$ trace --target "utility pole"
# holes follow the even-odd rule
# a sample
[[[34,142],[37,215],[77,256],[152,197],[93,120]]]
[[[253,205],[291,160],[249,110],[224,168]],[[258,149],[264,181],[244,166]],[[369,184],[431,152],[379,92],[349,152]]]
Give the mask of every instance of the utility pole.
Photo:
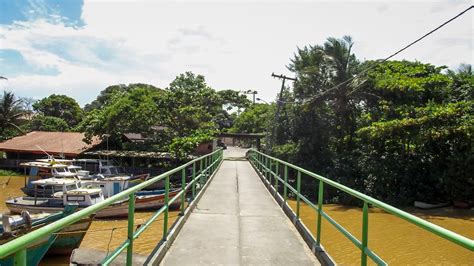
[[[282,74],[278,75],[272,73],[271,77],[282,79],[282,84],[279,96],[279,98],[277,101],[277,109],[275,113],[274,124],[273,122],[272,131],[272,136],[270,139],[270,148],[272,148],[274,143],[273,142],[274,137],[276,140],[276,125],[278,121],[279,117],[279,113],[282,105],[283,103],[283,93],[285,88],[285,84],[286,80],[297,81],[297,79],[295,78],[288,77]]]

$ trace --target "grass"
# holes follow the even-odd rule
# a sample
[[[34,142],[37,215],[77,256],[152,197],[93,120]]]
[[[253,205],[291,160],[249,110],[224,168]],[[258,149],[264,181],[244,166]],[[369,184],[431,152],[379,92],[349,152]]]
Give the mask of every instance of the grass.
[[[8,170],[6,170],[0,169],[0,176],[18,176],[22,174],[19,173],[14,171]]]

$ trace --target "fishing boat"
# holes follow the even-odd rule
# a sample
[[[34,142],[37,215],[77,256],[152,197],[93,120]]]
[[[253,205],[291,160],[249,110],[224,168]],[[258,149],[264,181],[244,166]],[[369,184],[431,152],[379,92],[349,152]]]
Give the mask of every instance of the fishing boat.
[[[87,181],[82,181],[82,187],[100,187],[105,198],[107,198],[119,193],[128,188],[132,187],[134,184],[130,177],[122,176],[112,177]],[[135,205],[136,209],[142,210],[147,209],[158,209],[164,205],[165,189],[159,190],[152,190],[140,191],[136,193],[136,200]],[[180,189],[171,189],[169,192],[169,200],[181,191]],[[176,199],[173,203],[173,207],[180,204],[180,199]]]
[[[78,247],[82,241],[92,221],[92,217],[88,217],[82,219],[75,223],[66,227],[59,232],[35,241],[27,246],[27,265],[38,265],[41,259],[47,254],[69,254],[74,249]],[[30,232],[63,218],[72,213],[76,210],[77,206],[68,206],[60,212],[53,214],[44,213],[34,214],[30,214],[24,211],[19,215],[1,215],[0,238],[0,245],[10,241],[15,238]],[[13,265],[13,255],[0,260],[0,265]]]
[[[48,213],[53,213],[61,211],[65,206],[72,205],[77,205],[79,210],[103,201],[104,201],[104,196],[100,188],[91,188],[85,187],[78,188],[77,185],[78,181],[73,179],[55,178],[48,178],[35,181],[32,182],[36,188],[40,186],[62,185],[62,190],[54,193],[51,197],[38,197],[37,192],[35,197],[28,196],[24,196],[6,200],[5,204],[12,213],[20,213],[25,210],[31,213],[39,213],[43,212]],[[103,209],[96,213],[96,217],[114,217],[127,216],[128,212],[128,206],[125,199],[111,205]]]
[[[61,186],[53,187],[43,187],[35,190],[33,182],[41,179],[54,177],[61,178],[77,178],[76,174],[69,171],[68,165],[60,163],[56,163],[45,161],[35,161],[22,163],[19,165],[24,167],[29,169],[29,174],[25,181],[25,186],[21,189],[26,195],[30,196],[34,196],[34,192],[38,195],[42,195],[44,197],[50,197],[54,193],[61,190],[62,188]]]

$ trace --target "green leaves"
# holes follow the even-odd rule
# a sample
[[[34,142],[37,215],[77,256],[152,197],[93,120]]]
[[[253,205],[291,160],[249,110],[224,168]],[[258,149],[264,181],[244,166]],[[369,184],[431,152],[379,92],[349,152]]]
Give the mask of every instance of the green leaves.
[[[24,118],[27,112],[25,110],[21,99],[16,98],[12,92],[3,91],[3,96],[0,100],[0,135],[2,138],[6,138],[6,136],[14,136],[19,133],[23,133],[24,130],[21,129],[21,125],[25,123]]]
[[[226,126],[225,120],[229,118],[228,114],[222,109],[222,104],[227,103],[243,106],[248,103],[237,92],[229,90],[219,93],[207,85],[203,76],[189,72],[177,76],[175,80],[171,82],[169,87],[163,90],[147,84],[116,85],[107,87],[88,108],[90,112],[76,129],[86,131],[86,137],[90,140],[92,136],[109,134],[111,139],[129,149],[144,149],[158,151],[171,151],[178,159],[187,157],[202,142],[212,140],[219,129]],[[122,137],[124,133],[139,133],[146,138],[146,143],[139,145],[124,145]]]
[[[32,119],[31,124],[31,130],[38,131],[68,131],[69,129],[69,125],[62,119],[57,117],[40,115],[37,115]]]
[[[274,106],[267,104],[254,104],[248,108],[235,119],[233,127],[229,129],[229,132],[240,133],[262,133],[266,131],[270,128],[273,121],[274,115]]]
[[[78,103],[72,98],[64,95],[57,95],[53,94],[33,104],[34,110],[40,114],[46,116],[59,118],[65,121],[68,125],[68,127],[73,127],[77,125],[82,119],[84,114]]]

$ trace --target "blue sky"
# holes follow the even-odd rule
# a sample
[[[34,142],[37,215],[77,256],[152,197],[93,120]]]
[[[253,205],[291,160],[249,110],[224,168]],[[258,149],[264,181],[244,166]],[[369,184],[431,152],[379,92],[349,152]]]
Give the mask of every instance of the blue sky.
[[[17,95],[32,97],[39,99],[53,93],[65,94],[75,98],[83,105],[93,100],[102,89],[111,84],[142,82],[165,88],[180,72],[191,71],[205,75],[209,85],[216,89],[258,90],[258,96],[268,101],[273,101],[281,82],[270,77],[271,72],[292,75],[285,68],[297,47],[312,44],[322,44],[327,37],[352,36],[355,42],[354,50],[359,59],[377,59],[385,57],[471,5],[473,1],[294,1],[290,2],[248,1],[175,2],[143,0],[105,0],[95,1],[0,0],[0,75],[8,77],[8,81],[0,81],[0,88],[14,91]],[[473,18],[472,11],[395,58],[421,61],[455,68],[461,63],[473,63]]]

